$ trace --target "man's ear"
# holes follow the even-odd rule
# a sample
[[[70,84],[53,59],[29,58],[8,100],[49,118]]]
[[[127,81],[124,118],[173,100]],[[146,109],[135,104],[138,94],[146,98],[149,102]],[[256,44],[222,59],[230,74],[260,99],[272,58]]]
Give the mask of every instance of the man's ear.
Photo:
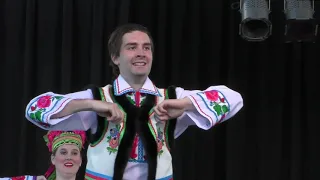
[[[119,60],[119,56],[112,55],[111,58],[112,60],[115,65],[119,65],[120,64]]]

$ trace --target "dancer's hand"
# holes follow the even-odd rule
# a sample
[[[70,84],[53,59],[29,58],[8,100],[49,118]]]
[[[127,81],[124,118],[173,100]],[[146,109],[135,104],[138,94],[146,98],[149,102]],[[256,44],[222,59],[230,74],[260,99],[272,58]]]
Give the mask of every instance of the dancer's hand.
[[[190,99],[188,98],[185,98],[181,99],[169,99],[165,100],[155,107],[154,110],[156,114],[160,120],[167,120],[176,118],[182,115],[186,110],[190,110],[194,108],[194,107]]]
[[[122,111],[120,109],[117,104],[104,101],[100,101],[97,100],[93,101],[92,100],[91,106],[92,110],[96,112],[100,116],[107,118],[107,120],[112,122],[115,123],[119,123],[124,120],[124,115]]]

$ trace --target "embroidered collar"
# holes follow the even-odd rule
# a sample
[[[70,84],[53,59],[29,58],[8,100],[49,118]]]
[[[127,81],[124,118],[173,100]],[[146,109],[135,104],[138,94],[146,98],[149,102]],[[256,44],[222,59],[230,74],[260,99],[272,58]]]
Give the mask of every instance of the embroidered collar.
[[[132,92],[136,92],[135,91],[125,80],[120,74],[116,80],[114,80],[113,85],[114,91],[114,95],[118,96],[122,95],[126,93]],[[159,96],[161,97],[161,94],[160,94],[158,89],[152,82],[148,77],[147,79],[142,87],[139,91],[140,93],[144,93],[152,95]]]

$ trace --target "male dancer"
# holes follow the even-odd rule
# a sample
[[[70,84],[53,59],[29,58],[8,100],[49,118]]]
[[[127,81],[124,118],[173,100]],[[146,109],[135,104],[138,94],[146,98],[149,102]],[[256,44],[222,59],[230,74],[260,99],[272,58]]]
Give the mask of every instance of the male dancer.
[[[112,33],[108,42],[108,49],[112,60],[111,64],[117,76],[113,83],[102,87],[95,87],[82,91],[63,95],[51,92],[44,93],[32,99],[26,107],[26,116],[29,121],[46,130],[86,130],[91,138],[87,153],[86,179],[141,180],[165,180],[172,179],[173,173],[171,150],[174,139],[180,135],[191,125],[195,125],[202,129],[207,130],[215,125],[233,117],[243,106],[243,99],[239,93],[224,86],[210,86],[205,91],[196,90],[190,91],[179,87],[157,88],[148,77],[152,66],[154,46],[150,33],[145,27],[135,24],[127,24],[119,27]]]

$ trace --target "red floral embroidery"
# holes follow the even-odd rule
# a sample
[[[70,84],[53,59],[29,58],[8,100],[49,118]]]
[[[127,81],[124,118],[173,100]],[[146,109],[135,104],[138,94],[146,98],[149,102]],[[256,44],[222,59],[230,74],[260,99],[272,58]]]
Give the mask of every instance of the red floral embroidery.
[[[208,91],[204,92],[208,100],[213,101],[217,101],[219,99],[219,95],[217,91],[213,90],[212,91]]]
[[[161,156],[164,151],[162,150],[164,143],[164,134],[158,126],[158,131],[157,131],[158,133],[156,141],[157,143],[157,147],[158,155]]]
[[[31,106],[31,111],[37,110],[36,109],[36,107],[35,106]]]
[[[51,104],[51,96],[42,96],[37,102],[37,103],[38,108],[45,108],[50,106]]]
[[[24,180],[25,178],[25,176],[16,176],[18,177],[13,177],[10,179],[15,180]]]
[[[109,146],[114,149],[117,148],[118,144],[119,140],[118,142],[118,137],[112,137],[109,142]]]
[[[109,152],[109,154],[117,152],[117,147],[119,146],[120,136],[120,125],[116,125],[116,127],[111,129],[110,130],[110,135],[108,136],[107,137],[108,140],[106,141],[109,143],[109,147],[108,145],[107,149]]]
[[[213,108],[213,109],[216,113],[218,116],[222,116],[219,119],[218,123],[222,121],[226,117],[226,113],[229,111],[229,107],[226,105],[228,105],[224,97],[220,97],[219,94],[219,92],[215,90],[210,90],[212,91],[208,91],[204,92],[204,93],[206,97],[210,102],[208,104],[209,106]]]

